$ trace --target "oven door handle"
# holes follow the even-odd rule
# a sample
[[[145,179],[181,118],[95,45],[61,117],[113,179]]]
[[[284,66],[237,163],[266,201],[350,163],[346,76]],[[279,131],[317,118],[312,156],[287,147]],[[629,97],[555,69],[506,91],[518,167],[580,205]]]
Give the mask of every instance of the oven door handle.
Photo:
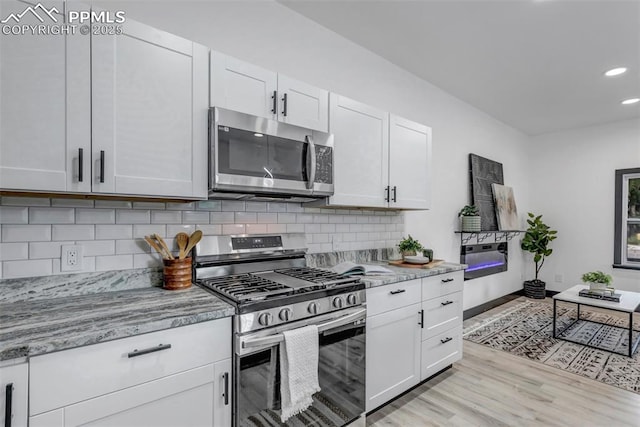
[[[366,315],[366,308],[342,317],[318,325],[318,332],[321,333],[328,330],[348,324],[357,320]],[[284,340],[284,335],[281,333],[276,334],[264,337],[249,339],[242,342],[242,348],[246,348],[268,346],[280,343]]]

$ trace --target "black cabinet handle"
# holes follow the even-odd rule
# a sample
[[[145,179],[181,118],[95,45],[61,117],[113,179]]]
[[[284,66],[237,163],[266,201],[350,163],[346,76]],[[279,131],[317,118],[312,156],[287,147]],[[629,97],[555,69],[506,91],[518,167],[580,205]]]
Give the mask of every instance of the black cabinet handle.
[[[444,283],[448,283],[454,280],[453,278],[448,278],[446,279],[442,279],[441,282]]]
[[[403,293],[407,291],[404,289],[397,289],[399,290],[391,291],[390,290],[390,294],[393,295]]]
[[[444,301],[446,302],[441,302],[441,305],[444,306],[449,305],[453,303],[453,301]]]
[[[79,182],[83,182],[83,148],[79,148],[78,151],[78,162],[79,166],[78,173],[78,180]]]
[[[385,202],[389,202],[390,194],[390,188],[391,187],[387,186],[385,188]]]
[[[171,348],[171,344],[159,344],[158,346],[140,350],[135,349],[134,351],[128,353],[128,358],[132,358],[159,351],[166,350]]]
[[[421,328],[422,330],[424,327],[424,310],[420,310],[419,315],[420,313],[420,320],[418,324],[422,327]]]
[[[287,95],[286,92],[283,96],[282,100],[283,102],[283,116],[287,117]]]
[[[12,421],[12,401],[13,387],[13,383],[6,384],[5,395],[5,418],[4,427],[11,427]]]
[[[105,159],[105,154],[104,150],[101,150],[100,153],[100,174],[99,179],[100,183],[104,183],[104,179]]]
[[[442,339],[440,340],[442,344],[444,344],[452,340],[454,338],[450,337],[446,337],[448,338]]]
[[[393,202],[397,202],[397,187],[395,186],[393,186]]]
[[[224,404],[225,406],[229,404],[229,374],[230,373],[226,372],[223,375],[224,387],[224,391],[223,395],[224,399]]]
[[[277,91],[274,90],[273,92],[272,99],[272,110],[271,110],[273,114],[277,114]]]

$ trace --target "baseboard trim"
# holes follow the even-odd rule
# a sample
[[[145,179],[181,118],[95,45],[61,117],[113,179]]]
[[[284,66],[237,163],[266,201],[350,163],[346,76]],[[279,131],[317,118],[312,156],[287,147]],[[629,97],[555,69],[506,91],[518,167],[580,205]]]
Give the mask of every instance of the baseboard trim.
[[[524,289],[519,290],[503,296],[487,302],[475,307],[468,309],[463,312],[463,320],[466,320],[470,318],[508,302],[521,296],[524,296]],[[545,293],[546,297],[552,297],[561,292],[557,291],[546,290]]]

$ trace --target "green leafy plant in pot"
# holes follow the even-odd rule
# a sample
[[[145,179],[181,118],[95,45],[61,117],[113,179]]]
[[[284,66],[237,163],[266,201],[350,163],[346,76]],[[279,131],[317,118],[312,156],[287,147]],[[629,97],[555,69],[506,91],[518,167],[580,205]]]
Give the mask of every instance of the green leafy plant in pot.
[[[542,221],[542,215],[537,216],[532,213],[528,213],[529,220],[527,218],[528,227],[521,242],[521,248],[533,254],[533,260],[535,264],[535,279],[524,282],[525,297],[540,299],[545,298],[545,289],[546,283],[538,279],[539,273],[547,257],[551,255],[553,251],[549,246],[550,242],[557,238],[557,231],[552,229]]]
[[[403,238],[398,245],[398,248],[404,259],[404,256],[414,256],[418,254],[422,255],[423,246],[416,240],[412,238],[409,234],[407,238]]]
[[[466,232],[476,232],[481,231],[481,217],[478,208],[474,205],[466,205],[459,211],[458,215],[461,219],[461,231]]]
[[[583,282],[589,285],[591,291],[608,291],[612,293],[616,290],[611,286],[612,282],[612,278],[610,275],[606,274],[601,271],[594,271],[585,273],[581,277]]]

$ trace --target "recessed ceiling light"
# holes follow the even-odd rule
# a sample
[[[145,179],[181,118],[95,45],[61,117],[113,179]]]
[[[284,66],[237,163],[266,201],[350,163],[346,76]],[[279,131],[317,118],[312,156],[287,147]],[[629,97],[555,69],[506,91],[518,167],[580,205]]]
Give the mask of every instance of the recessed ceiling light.
[[[624,100],[621,102],[623,105],[627,105],[634,104],[640,102],[640,98],[632,98]]]
[[[610,69],[604,73],[606,77],[611,77],[620,75],[626,72],[627,70],[628,69],[624,67],[620,67],[618,68]]]

